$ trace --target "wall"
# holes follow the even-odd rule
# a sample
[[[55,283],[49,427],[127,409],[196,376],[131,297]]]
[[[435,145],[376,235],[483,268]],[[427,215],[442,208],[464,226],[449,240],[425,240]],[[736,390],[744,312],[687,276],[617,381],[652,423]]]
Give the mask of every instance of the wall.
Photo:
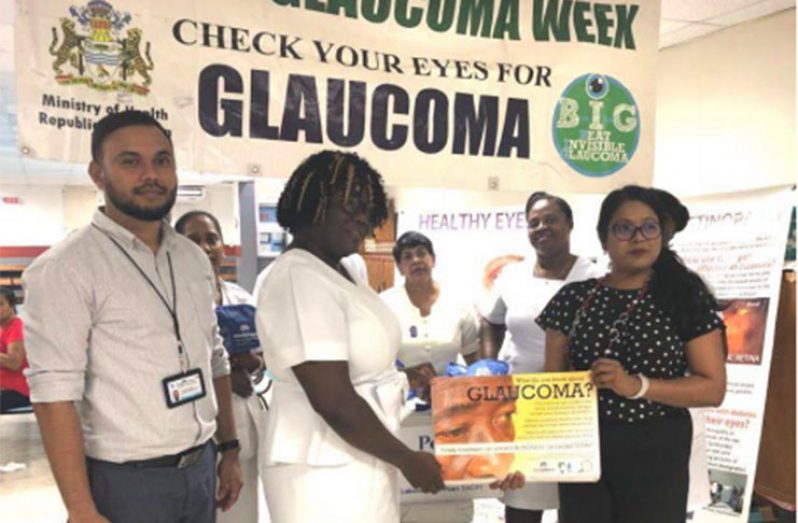
[[[795,159],[796,125],[795,85],[796,71],[795,9],[791,9],[769,17],[738,25],[660,52],[654,180],[656,185],[681,195],[739,191],[757,187],[795,183],[796,165]]]
[[[61,186],[0,185],[0,246],[47,246],[61,239],[65,234],[63,214],[63,195]],[[20,203],[11,204],[5,203],[1,200],[6,197],[19,198]]]
[[[68,232],[84,226],[90,222],[97,207],[99,202],[98,197],[98,192],[94,186],[65,186],[63,189],[63,219],[65,230]]]
[[[224,183],[205,186],[205,197],[196,201],[185,201],[179,200],[175,205],[172,211],[172,217],[174,221],[190,210],[203,210],[211,213],[219,220],[224,240],[227,245],[241,245],[238,215],[238,202],[237,185],[233,183]]]
[[[0,246],[48,246],[59,241],[70,232],[89,223],[98,204],[98,191],[92,186],[0,185],[0,237]],[[216,184],[207,186],[205,197],[195,202],[177,201],[171,214],[175,219],[190,210],[198,209],[210,212],[219,219],[225,241],[230,245],[240,245],[236,184]],[[21,199],[21,204],[7,204],[2,202],[2,197],[16,197]]]

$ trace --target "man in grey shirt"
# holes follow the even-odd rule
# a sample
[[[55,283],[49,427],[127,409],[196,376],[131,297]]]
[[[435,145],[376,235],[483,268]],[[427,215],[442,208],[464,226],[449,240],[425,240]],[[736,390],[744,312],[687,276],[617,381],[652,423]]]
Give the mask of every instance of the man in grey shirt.
[[[77,231],[39,257],[24,273],[27,353],[30,367],[27,373],[32,402],[51,466],[71,522],[213,522],[216,503],[225,510],[235,503],[242,483],[231,401],[229,367],[213,309],[214,276],[207,257],[193,242],[175,233],[165,220],[176,199],[177,179],[172,141],[163,127],[146,112],[128,111],[106,116],[93,127],[90,177],[105,196],[105,205],[96,211],[91,224]],[[221,453],[217,473],[216,450]]]

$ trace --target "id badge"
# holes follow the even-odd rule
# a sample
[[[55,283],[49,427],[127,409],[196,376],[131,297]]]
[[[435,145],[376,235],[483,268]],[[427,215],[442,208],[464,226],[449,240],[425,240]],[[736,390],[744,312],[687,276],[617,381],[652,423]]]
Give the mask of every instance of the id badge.
[[[203,377],[201,369],[197,368],[181,373],[165,378],[162,383],[168,408],[174,408],[187,403],[193,402],[206,396],[206,391]]]

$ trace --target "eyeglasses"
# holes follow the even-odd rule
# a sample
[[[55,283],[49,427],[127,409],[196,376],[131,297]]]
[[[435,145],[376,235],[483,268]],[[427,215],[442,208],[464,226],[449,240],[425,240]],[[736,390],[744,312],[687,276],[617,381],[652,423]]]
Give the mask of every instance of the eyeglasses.
[[[631,241],[639,231],[644,239],[651,240],[659,238],[661,235],[661,224],[655,221],[646,221],[640,226],[635,226],[629,223],[617,223],[610,226],[610,230],[615,238],[620,241]]]

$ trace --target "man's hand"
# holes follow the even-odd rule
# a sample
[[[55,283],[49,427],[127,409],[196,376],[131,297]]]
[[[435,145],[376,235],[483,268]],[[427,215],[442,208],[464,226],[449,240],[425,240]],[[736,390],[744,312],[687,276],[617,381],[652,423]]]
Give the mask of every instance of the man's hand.
[[[216,498],[217,507],[224,511],[229,510],[235,503],[238,499],[243,484],[241,467],[238,457],[238,450],[230,450],[223,453],[217,468],[218,478],[218,486]]]

